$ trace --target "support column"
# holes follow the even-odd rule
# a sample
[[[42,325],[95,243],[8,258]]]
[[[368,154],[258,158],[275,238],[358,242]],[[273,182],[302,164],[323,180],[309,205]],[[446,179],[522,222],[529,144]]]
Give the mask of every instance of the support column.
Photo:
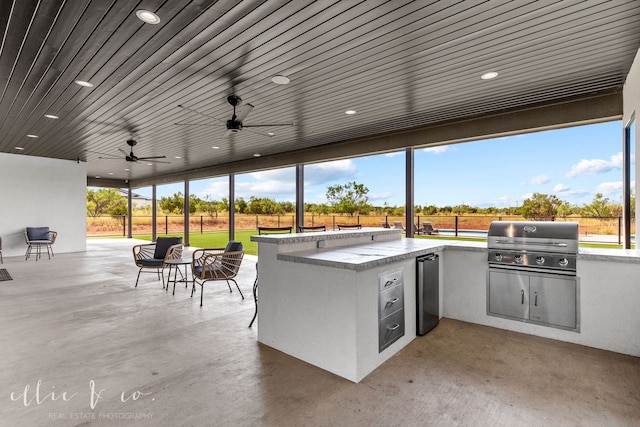
[[[296,167],[296,232],[300,227],[304,227],[304,215],[305,211],[304,206],[304,164],[297,164]]]
[[[230,173],[229,178],[229,240],[235,240],[235,175]]]
[[[405,217],[406,238],[414,238],[414,231],[413,227],[414,223],[414,149],[410,147],[405,149],[406,156],[405,179],[406,196],[405,197]]]
[[[631,205],[630,207],[631,197],[631,130],[630,126],[625,126],[623,133],[623,216],[623,249],[631,249]]]
[[[127,230],[127,236],[128,238],[132,238],[132,197],[131,184],[132,183],[128,182],[127,191],[128,189],[127,202],[127,207],[128,205],[127,214],[128,225]]]
[[[155,184],[153,184],[152,187],[152,241],[155,242],[157,238],[157,189]]]
[[[184,233],[184,246],[186,247],[190,246],[189,236],[190,206],[189,181],[187,178],[184,183],[184,227],[183,225]]]

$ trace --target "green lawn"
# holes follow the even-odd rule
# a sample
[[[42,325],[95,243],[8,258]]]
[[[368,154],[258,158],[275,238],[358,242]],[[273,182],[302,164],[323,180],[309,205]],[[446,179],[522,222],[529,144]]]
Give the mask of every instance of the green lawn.
[[[190,245],[197,248],[224,248],[228,242],[228,231],[222,231],[220,232],[215,232],[192,234],[189,235]],[[242,242],[246,254],[257,255],[257,242],[250,242],[250,236],[257,235],[257,230],[236,230],[235,235],[235,240]],[[179,237],[184,235],[180,233],[174,234],[158,234],[158,237]],[[135,238],[145,240],[151,240],[151,235],[136,235]]]
[[[228,242],[228,231],[220,231],[222,232],[195,233],[190,235],[190,246],[198,248],[222,248],[226,246]],[[257,234],[257,230],[237,230],[235,233],[235,239],[243,243],[245,253],[253,255],[257,255],[258,250],[256,242],[251,242],[250,237]],[[418,238],[469,241],[476,242],[486,242],[486,238],[471,238],[439,236],[414,236]],[[580,243],[580,247],[600,248],[621,249],[622,245],[612,244],[586,243]],[[151,240],[151,235],[136,235],[135,238],[145,240]],[[158,237],[169,236],[174,237],[183,235],[181,233],[167,235],[159,234]]]

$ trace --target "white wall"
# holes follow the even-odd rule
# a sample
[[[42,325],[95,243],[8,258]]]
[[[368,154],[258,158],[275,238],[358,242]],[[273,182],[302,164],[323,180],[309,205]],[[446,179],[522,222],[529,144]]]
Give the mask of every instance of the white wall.
[[[635,177],[631,177],[636,183],[633,191],[636,195],[640,194],[639,188],[640,184],[640,156],[640,126],[637,125],[640,120],[640,48],[637,53],[623,88],[623,123],[626,126],[635,114],[635,139],[636,143],[635,150],[635,156],[636,172]],[[640,198],[636,197],[636,228],[640,223]]]
[[[86,250],[86,163],[13,154],[0,153],[0,235],[2,239],[2,252],[4,257],[23,255],[26,249],[23,232],[26,226],[46,226],[59,233],[54,248],[55,253],[82,251]]]

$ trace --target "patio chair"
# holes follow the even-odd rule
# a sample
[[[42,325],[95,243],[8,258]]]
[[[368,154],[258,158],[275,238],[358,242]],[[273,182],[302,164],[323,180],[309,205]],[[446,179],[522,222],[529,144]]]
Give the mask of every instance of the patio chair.
[[[27,249],[25,255],[25,261],[30,258],[33,248],[35,248],[36,254],[36,262],[41,256],[43,247],[46,248],[49,260],[54,255],[52,246],[55,242],[58,233],[50,230],[49,227],[26,227],[25,232],[24,230],[25,241],[27,245]]]
[[[267,234],[281,234],[292,233],[292,227],[258,227],[258,232],[260,235]],[[258,263],[256,263],[256,278],[254,282],[253,288],[253,292],[255,308],[254,314],[249,326],[251,328],[257,316],[258,308],[258,284],[259,280],[258,271]]]
[[[182,237],[158,237],[154,243],[135,245],[133,248],[133,255],[135,264],[139,269],[136,281],[135,287],[137,287],[141,272],[154,272],[146,270],[156,270],[159,281],[162,277],[163,289],[165,289],[163,269],[168,266],[165,261],[172,259],[181,259],[183,247],[182,244]]]
[[[338,230],[360,229],[362,228],[362,225],[360,224],[337,224]]]
[[[402,229],[400,230],[406,231],[405,227],[403,225],[400,221],[393,221],[394,227],[392,228],[398,229]]]
[[[413,224],[413,231],[415,235],[419,235],[424,233],[424,228],[420,228],[417,224]]]
[[[433,227],[432,223],[430,222],[423,222],[423,230],[425,234],[430,235],[439,235],[439,230]]]
[[[311,232],[326,231],[326,225],[319,225],[315,226],[302,226],[298,227],[298,232],[302,233],[305,232],[309,231]]]
[[[192,271],[194,283],[192,288],[191,297],[193,297],[196,282],[201,288],[201,301],[200,306],[203,306],[203,294],[204,284],[209,281],[225,280],[231,293],[232,291],[229,281],[233,280],[243,300],[244,297],[235,279],[239,272],[244,253],[242,243],[237,241],[230,241],[225,248],[213,248],[199,249],[194,251],[192,257]]]
[[[381,224],[383,228],[391,228],[388,222],[386,221],[381,221]]]

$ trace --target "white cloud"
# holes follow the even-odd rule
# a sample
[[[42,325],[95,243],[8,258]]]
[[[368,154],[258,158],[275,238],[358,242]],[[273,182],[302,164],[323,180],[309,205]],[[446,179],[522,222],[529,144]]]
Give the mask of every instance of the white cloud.
[[[369,199],[370,202],[380,200],[384,200],[389,198],[395,195],[393,192],[385,192],[381,193],[370,193],[367,195]]]
[[[394,157],[405,153],[401,151],[395,151],[397,152],[385,153],[384,156],[387,157]]]
[[[524,184],[535,185],[541,185],[546,183],[550,181],[550,177],[549,176],[545,174],[541,174],[532,178],[526,183]]]
[[[357,167],[353,161],[348,159],[334,161],[314,164],[306,165],[304,170],[305,180],[305,186],[310,185],[317,185],[339,180],[343,180],[346,178],[353,178],[356,172]]]
[[[450,147],[449,145],[441,145],[439,146],[429,147],[422,149],[423,151],[428,153],[439,154],[448,151]]]
[[[623,185],[622,180],[618,182],[604,182],[600,184],[596,187],[596,193],[602,193],[604,196],[613,195],[611,194],[622,195]]]
[[[553,192],[556,193],[566,192],[566,191],[570,190],[570,188],[563,184],[559,183],[560,184],[555,185],[553,189]]]
[[[570,171],[566,175],[567,178],[573,178],[585,174],[592,175],[607,172],[613,169],[622,169],[622,153],[620,152],[612,156],[609,161],[601,159],[590,159],[592,160],[582,159],[576,164],[572,166]]]

